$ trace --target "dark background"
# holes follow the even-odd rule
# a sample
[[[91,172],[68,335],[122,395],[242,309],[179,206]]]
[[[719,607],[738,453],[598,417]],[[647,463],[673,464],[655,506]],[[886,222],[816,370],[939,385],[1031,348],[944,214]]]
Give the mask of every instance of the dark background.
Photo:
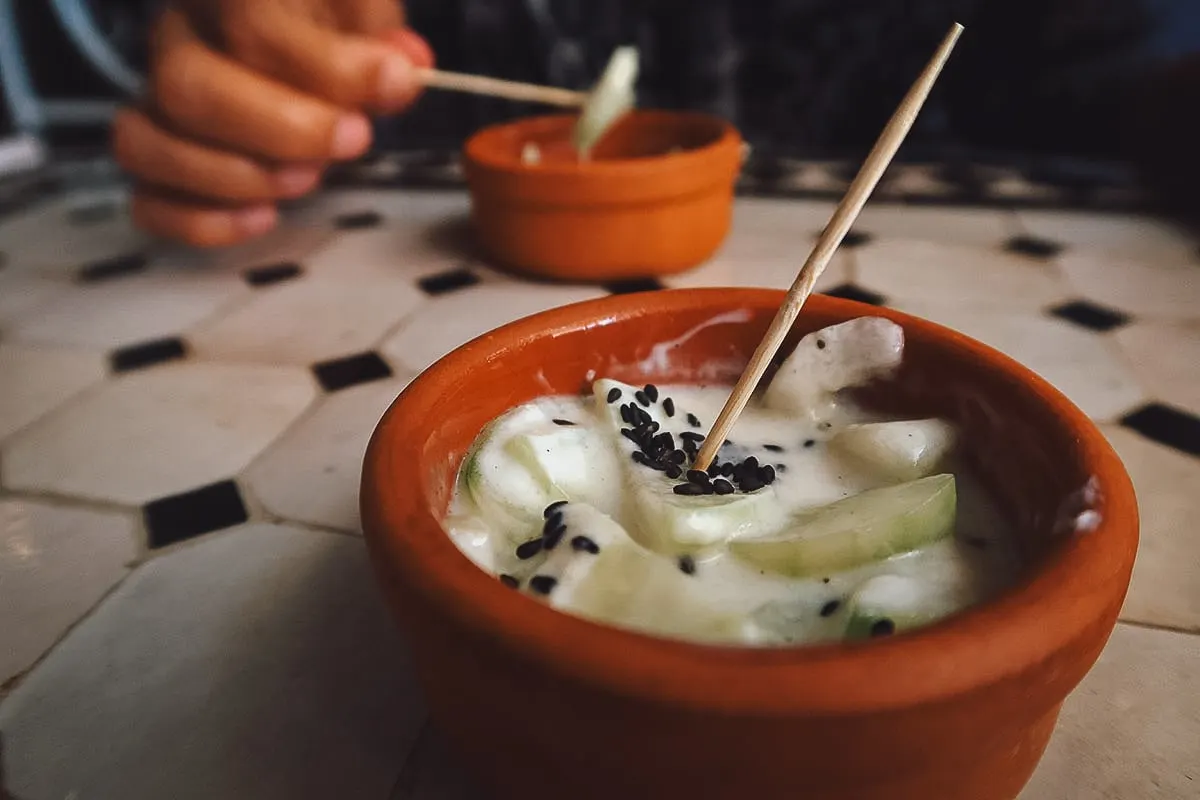
[[[1113,164],[1137,166],[1163,194],[1189,197],[1200,167],[1191,142],[1200,137],[1200,34],[1200,0],[411,0],[406,4],[412,26],[429,39],[443,68],[580,88],[591,85],[615,46],[632,42],[642,53],[639,105],[707,110],[733,120],[761,158],[855,159],[864,153],[953,20],[968,26],[957,50],[901,154],[901,160],[964,163],[1034,164],[1060,183]],[[381,149],[454,151],[468,134],[488,123],[544,110],[504,101],[430,91],[409,114],[380,122]],[[47,96],[120,97],[64,40],[44,0],[16,0],[19,26],[39,92]],[[86,0],[98,25],[135,67],[144,68],[146,30],[159,3],[152,0]],[[104,130],[50,131],[52,140],[105,144]]]

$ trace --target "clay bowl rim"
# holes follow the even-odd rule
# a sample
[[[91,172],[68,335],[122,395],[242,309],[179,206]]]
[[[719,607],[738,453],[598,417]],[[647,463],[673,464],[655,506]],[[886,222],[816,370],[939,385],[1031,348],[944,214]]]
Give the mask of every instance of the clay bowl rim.
[[[490,140],[511,131],[551,129],[558,125],[573,124],[576,114],[549,114],[523,118],[486,127],[473,134],[463,145],[463,158],[467,164],[484,170],[518,176],[549,179],[567,177],[601,178],[615,176],[627,178],[637,175],[649,180],[664,171],[683,171],[702,167],[715,153],[725,149],[740,149],[743,143],[742,135],[733,124],[721,117],[701,112],[652,109],[634,109],[624,118],[638,123],[667,118],[714,126],[720,131],[717,138],[700,147],[679,152],[624,158],[612,158],[564,163],[539,164],[535,167],[523,164],[520,159],[503,156],[496,147],[488,147]]]
[[[797,716],[851,716],[942,702],[1041,668],[1075,641],[1092,639],[1128,589],[1116,580],[1130,569],[1137,542],[1137,509],[1132,484],[1116,453],[1089,418],[1048,382],[1006,355],[948,328],[898,311],[820,295],[810,298],[809,307],[841,318],[880,315],[903,325],[906,335],[979,360],[1004,373],[1019,392],[1032,393],[1070,433],[1078,449],[1063,455],[1064,463],[1078,463],[1099,482],[1101,523],[1089,533],[1069,537],[1000,597],[927,628],[886,639],[777,649],[709,645],[664,639],[594,623],[555,610],[501,584],[460,553],[429,506],[429,469],[418,468],[419,492],[384,491],[397,471],[421,459],[421,420],[436,418],[443,386],[460,382],[472,364],[502,358],[505,352],[583,328],[706,306],[716,314],[740,307],[776,308],[784,292],[769,289],[699,288],[620,295],[580,302],[518,320],[459,347],[415,378],[382,417],[368,447],[363,474],[363,531],[381,580],[399,581],[475,637],[503,650],[528,668],[651,703],[770,718]]]

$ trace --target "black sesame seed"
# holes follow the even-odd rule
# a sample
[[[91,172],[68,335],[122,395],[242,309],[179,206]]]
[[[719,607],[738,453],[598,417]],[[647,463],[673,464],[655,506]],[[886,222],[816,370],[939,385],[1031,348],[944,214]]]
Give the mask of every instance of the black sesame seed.
[[[787,471],[787,466],[782,463],[778,463],[774,465],[775,472],[779,473],[783,473]]]
[[[700,470],[692,469],[687,471],[686,476],[689,481],[696,484],[705,485],[709,483],[709,474]]]
[[[817,428],[822,431],[828,431],[831,427],[831,423],[827,421],[822,422],[818,423]]]
[[[760,489],[765,485],[754,475],[747,475],[740,483],[740,489],[745,493],[751,493]]]
[[[725,439],[721,446],[724,447],[732,447],[735,445],[734,444],[731,440],[727,439]]]
[[[691,575],[695,574],[696,568],[695,562],[692,556],[688,555],[684,555],[679,558],[678,563],[680,570],[686,574]]]
[[[664,471],[669,479],[679,479],[682,475],[682,470],[675,464],[669,464]]]
[[[638,437],[633,430],[626,428],[621,428],[620,434],[636,444],[640,444]]]
[[[715,461],[711,464],[710,464],[706,472],[710,478],[719,476],[721,473],[721,465]]]
[[[803,447],[808,448],[813,447],[817,442],[813,439],[806,439],[803,444]]]
[[[664,473],[668,471],[672,465],[666,464],[656,461],[647,461],[646,466],[657,471],[664,472]]]
[[[609,404],[614,403],[620,399],[622,395],[622,389],[614,387],[607,393],[606,399]]]
[[[828,617],[834,614],[841,607],[841,601],[838,599],[833,599],[826,602],[821,608],[819,613],[821,617]]]
[[[649,398],[644,391],[640,391],[635,392],[635,400],[643,406],[648,407],[651,403]]]
[[[596,542],[586,536],[580,535],[572,538],[570,542],[571,547],[574,551],[585,552],[592,554],[599,554],[600,548]]]
[[[890,635],[895,632],[895,624],[890,618],[882,618],[875,622],[870,629],[870,636],[877,637]]]
[[[674,417],[675,413],[675,405],[673,399],[668,397],[663,400],[662,405],[664,411],[668,417]]]
[[[646,384],[643,390],[644,394],[648,397],[651,402],[657,402],[659,397],[659,390],[654,384]]]
[[[504,586],[511,588],[516,588],[520,585],[518,579],[511,575],[507,574],[502,574],[498,576],[500,581]]]
[[[650,421],[645,424],[645,429],[648,434],[654,434],[658,432],[660,428],[659,423],[654,421]]]
[[[561,426],[574,426],[577,424],[570,420],[558,418],[552,420],[554,424]]]
[[[622,421],[628,424],[634,424],[634,418],[630,410],[630,406],[625,405],[620,406],[620,416]]]
[[[735,465],[731,462],[727,462],[721,465],[721,474],[726,478],[734,476],[736,470]]]
[[[567,504],[568,501],[564,500],[559,500],[550,504],[544,509],[543,516],[544,518],[548,518],[557,511]]]
[[[819,349],[825,349],[827,343],[822,339],[816,339],[816,347]]]
[[[677,449],[670,453],[669,458],[668,456],[669,461],[675,464],[683,464],[687,459],[687,455],[683,450]]]
[[[694,427],[698,428],[702,427],[700,420],[692,413],[688,413],[686,417],[688,423]]]
[[[518,559],[525,560],[532,558],[543,550],[543,538],[536,538],[523,543],[516,548],[516,555]]]
[[[664,432],[656,437],[656,441],[660,444],[663,449],[669,452],[675,450],[675,442],[672,434],[668,432]]]
[[[703,494],[703,489],[699,485],[692,483],[682,483],[673,487],[673,492],[678,495],[682,495],[695,496]]]
[[[822,579],[822,583],[826,584],[830,583],[830,578],[828,577],[823,577]]]
[[[648,425],[653,424],[658,425],[654,421],[650,414],[640,407],[631,404],[630,406],[631,410],[639,424]]]
[[[728,481],[723,478],[718,478],[711,482],[715,493],[719,495],[727,495],[732,493],[735,491],[735,487]]]
[[[703,484],[699,484],[703,495],[711,495],[715,493],[714,487],[708,483]]]
[[[758,477],[762,480],[764,484],[769,485],[775,481],[776,477],[776,472],[773,466],[769,465],[761,467],[758,473]]]
[[[563,524],[564,520],[564,514],[560,511],[554,511],[548,518],[547,516],[543,528],[543,535]]]
[[[566,525],[560,525],[548,531],[544,534],[543,541],[544,549],[547,551],[553,550],[560,542],[567,529]]]
[[[784,448],[782,446],[775,444],[764,444],[762,449],[772,452],[778,453],[784,451]]]
[[[550,594],[558,583],[557,579],[551,576],[541,575],[536,575],[529,580],[529,588],[538,595],[546,595]]]
[[[743,465],[747,472],[753,472],[759,469],[759,464],[758,459],[754,456],[749,456],[744,460]]]

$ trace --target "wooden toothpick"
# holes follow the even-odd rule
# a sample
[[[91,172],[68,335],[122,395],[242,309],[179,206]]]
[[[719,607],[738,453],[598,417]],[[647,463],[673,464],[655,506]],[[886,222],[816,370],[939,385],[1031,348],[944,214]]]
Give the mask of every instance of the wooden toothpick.
[[[802,267],[788,294],[707,436],[694,462],[694,469],[706,470],[755,390],[767,367],[790,330],[823,271],[852,225],[908,133],[965,27],[955,23],[938,48],[933,57],[906,95],[878,139],[819,238],[812,252]]]
[[[512,81],[482,76],[420,68],[416,71],[420,80],[426,86],[441,89],[506,98],[511,100],[533,102],[565,107],[582,107],[587,99],[588,93],[540,85]]]

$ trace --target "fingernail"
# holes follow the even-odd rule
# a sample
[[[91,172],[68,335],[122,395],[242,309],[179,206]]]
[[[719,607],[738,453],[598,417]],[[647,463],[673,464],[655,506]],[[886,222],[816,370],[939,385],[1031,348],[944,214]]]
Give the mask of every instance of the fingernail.
[[[318,180],[320,174],[318,170],[312,167],[302,166],[290,166],[283,168],[276,173],[274,180],[279,192],[288,197],[297,197],[304,194],[314,187]]]
[[[254,208],[237,211],[234,217],[236,226],[244,233],[248,235],[256,235],[265,233],[273,227],[277,220],[277,212],[275,208],[270,206],[262,206]]]
[[[341,159],[353,158],[366,150],[370,143],[371,133],[370,125],[366,119],[360,116],[345,116],[336,123],[332,144],[334,157]]]
[[[385,107],[397,106],[407,101],[413,94],[414,76],[412,66],[406,58],[400,54],[389,52],[380,63],[378,82],[379,102]]]

